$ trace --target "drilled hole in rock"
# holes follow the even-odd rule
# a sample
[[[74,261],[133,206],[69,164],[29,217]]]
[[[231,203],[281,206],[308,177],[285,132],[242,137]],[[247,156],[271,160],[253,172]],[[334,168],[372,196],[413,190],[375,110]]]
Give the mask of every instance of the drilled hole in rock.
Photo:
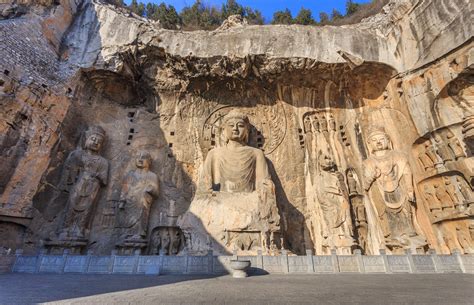
[[[133,139],[133,135],[129,135],[128,138],[128,140],[132,140]]]
[[[0,86],[3,86],[4,85],[4,81],[2,80],[0,80]]]
[[[171,158],[174,156],[172,154],[168,154],[168,157]]]
[[[127,142],[126,144],[128,147],[131,143],[132,142]]]
[[[262,138],[257,138],[257,142],[262,142]]]
[[[301,133],[302,133],[302,129],[300,128],[298,128],[298,132]]]
[[[10,72],[9,70],[4,70],[4,74],[8,76]]]
[[[72,90],[71,88],[67,88],[67,92],[66,90],[67,94],[69,94],[73,91]]]
[[[49,87],[45,84],[42,84],[40,85],[44,88],[45,88]]]
[[[134,133],[135,132],[134,128],[132,128],[128,131],[131,133]]]
[[[215,141],[211,141],[211,145],[215,145]]]
[[[174,136],[175,134],[174,130],[173,132],[172,130],[170,133],[171,136]]]
[[[129,118],[133,118],[135,116],[135,112],[128,112],[128,116]]]
[[[170,148],[173,147],[173,143],[169,143],[169,146]]]

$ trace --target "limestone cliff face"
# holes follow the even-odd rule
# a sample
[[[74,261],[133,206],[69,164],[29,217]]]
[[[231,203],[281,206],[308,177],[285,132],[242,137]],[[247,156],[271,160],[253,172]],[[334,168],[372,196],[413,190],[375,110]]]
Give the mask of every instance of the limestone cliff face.
[[[60,229],[68,197],[61,189],[66,156],[84,141],[82,133],[88,126],[99,125],[107,132],[102,154],[110,163],[108,184],[100,190],[94,209],[87,249],[109,254],[121,237],[115,223],[123,178],[133,166],[132,155],[139,150],[148,150],[154,160],[152,170],[160,178],[160,194],[153,202],[150,215],[148,248],[154,248],[153,235],[176,226],[175,218],[187,210],[194,197],[200,169],[209,150],[219,144],[214,139],[220,118],[233,108],[239,108],[248,115],[253,128],[249,145],[263,149],[272,175],[281,221],[282,236],[285,247],[300,255],[306,249],[313,249],[319,254],[327,254],[336,243],[331,242],[319,179],[322,172],[319,162],[321,151],[330,152],[347,192],[354,238],[365,253],[377,253],[381,247],[395,253],[400,249],[388,242],[382,218],[377,209],[388,199],[365,191],[365,162],[372,154],[368,141],[371,128],[383,126],[391,141],[390,149],[406,156],[413,178],[414,203],[413,218],[416,234],[427,242],[417,248],[422,252],[428,247],[447,253],[457,248],[466,253],[473,250],[473,171],[472,146],[473,97],[472,2],[467,0],[419,1],[393,0],[378,14],[355,25],[336,27],[234,25],[214,31],[183,32],[160,29],[159,25],[96,1],[65,0],[53,8],[0,22],[0,33],[5,41],[0,48],[1,102],[0,233],[8,236],[4,246],[34,250],[55,237]]]

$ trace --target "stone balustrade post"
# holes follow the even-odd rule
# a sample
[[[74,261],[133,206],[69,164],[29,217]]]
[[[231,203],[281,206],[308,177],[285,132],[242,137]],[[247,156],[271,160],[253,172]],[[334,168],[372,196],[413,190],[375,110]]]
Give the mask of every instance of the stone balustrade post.
[[[391,269],[389,265],[388,259],[386,254],[386,250],[384,249],[379,249],[379,252],[382,257],[384,263],[385,271],[385,272],[389,274],[392,273]]]
[[[365,267],[363,261],[362,254],[360,249],[355,249],[354,252],[354,254],[356,258],[358,265],[359,269],[358,267],[360,273],[365,273]]]
[[[307,249],[306,252],[306,257],[308,269],[307,268],[308,273],[314,273],[315,271],[313,258],[313,254],[311,249]]]
[[[281,264],[283,273],[289,273],[289,269],[288,254],[287,250],[281,250],[281,256],[280,254],[281,260]]]

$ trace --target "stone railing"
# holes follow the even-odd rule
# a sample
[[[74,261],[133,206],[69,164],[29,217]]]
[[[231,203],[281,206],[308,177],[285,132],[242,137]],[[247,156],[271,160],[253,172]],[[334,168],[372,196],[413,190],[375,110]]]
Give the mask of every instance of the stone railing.
[[[87,255],[70,255],[66,252],[62,255],[49,255],[45,254],[33,255],[23,255],[21,250],[14,255],[0,256],[0,270],[4,272],[37,273],[76,273],[99,274],[148,274],[152,275],[165,274],[226,274],[231,272],[230,263],[231,259],[248,260],[252,261],[249,273],[346,273],[474,273],[474,255],[461,255],[457,253],[449,255],[439,255],[432,251],[427,255],[421,255],[408,253],[404,255],[385,255],[385,251],[381,251],[381,255],[362,255],[357,251],[352,255],[339,255],[315,256],[308,250],[306,256],[293,256],[282,250],[282,255],[274,256],[259,255],[253,256],[214,256],[211,251],[205,256],[143,256],[139,255],[123,256],[116,255],[98,256],[91,253]]]

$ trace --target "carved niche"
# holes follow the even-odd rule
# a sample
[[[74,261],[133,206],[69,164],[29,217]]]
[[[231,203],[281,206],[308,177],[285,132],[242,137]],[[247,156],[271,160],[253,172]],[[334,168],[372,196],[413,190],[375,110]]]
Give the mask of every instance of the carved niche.
[[[450,172],[442,175],[438,175],[425,180],[419,183],[418,188],[429,211],[429,216],[438,233],[438,241],[444,249],[450,252],[457,249],[465,253],[473,253],[473,240],[471,232],[474,220],[474,197],[471,186],[460,173]]]

